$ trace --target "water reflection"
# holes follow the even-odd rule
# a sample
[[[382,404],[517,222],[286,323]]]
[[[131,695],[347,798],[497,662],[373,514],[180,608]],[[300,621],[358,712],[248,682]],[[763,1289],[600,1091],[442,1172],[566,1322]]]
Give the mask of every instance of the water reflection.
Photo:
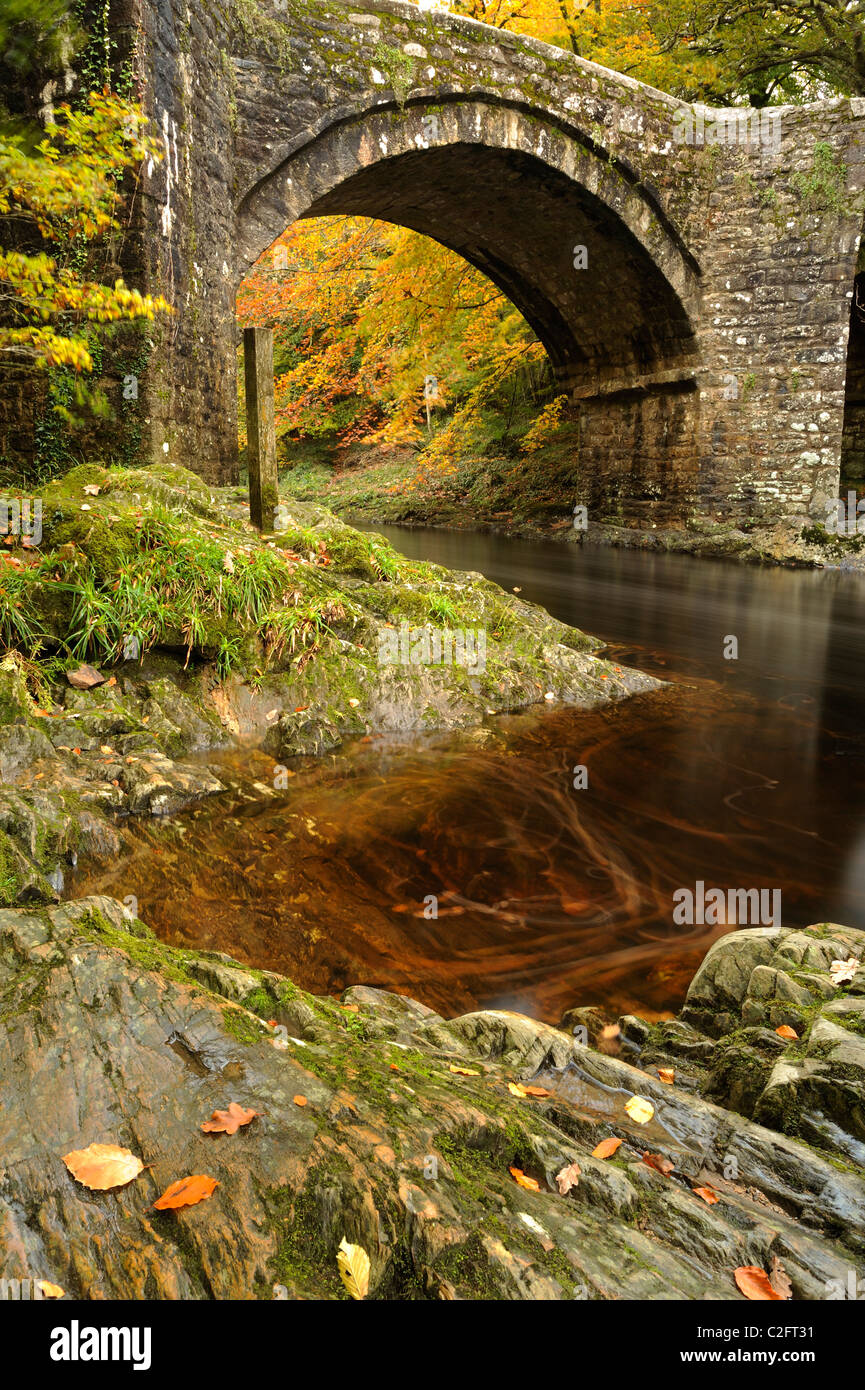
[[[617,659],[650,669],[676,683],[659,692],[602,712],[546,711],[495,721],[478,737],[362,740],[335,757],[297,765],[287,791],[263,797],[250,782],[272,783],[272,765],[262,754],[234,755],[221,768],[236,790],[164,826],[128,825],[129,859],[120,866],[86,865],[71,890],[136,894],[142,915],[169,941],[229,952],[248,962],[286,972],[309,989],[334,992],[358,981],[410,993],[448,1014],[478,1005],[516,1008],[554,1021],[575,1001],[653,1014],[677,1007],[695,965],[719,928],[672,926],[672,893],[699,880],[721,888],[781,888],[786,925],[832,918],[865,928],[865,750],[859,716],[865,679],[862,582],[850,574],[765,570],[642,552],[591,551],[467,534],[393,529],[387,534],[403,552],[486,574],[608,641]],[[739,661],[723,660],[723,641],[738,636]],[[573,768],[588,767],[588,788],[573,789]],[[428,896],[438,899],[438,917],[424,915]]]

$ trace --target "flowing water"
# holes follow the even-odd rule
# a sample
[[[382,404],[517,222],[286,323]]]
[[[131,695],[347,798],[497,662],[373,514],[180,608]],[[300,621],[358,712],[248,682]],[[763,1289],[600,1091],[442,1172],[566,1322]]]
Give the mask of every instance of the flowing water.
[[[720,927],[674,925],[673,892],[703,881],[707,888],[780,890],[784,925],[832,919],[865,929],[865,585],[853,573],[776,570],[639,551],[596,549],[437,530],[378,527],[403,554],[481,573],[607,642],[612,656],[672,682],[657,692],[591,714],[557,707],[492,720],[481,735],[361,739],[330,757],[295,763],[287,790],[273,794],[273,761],[258,753],[233,753],[215,768],[232,789],[163,824],[127,823],[128,854],[120,865],[84,864],[71,885],[74,896],[95,890],[138,899],[138,913],[171,943],[227,952],[248,963],[281,971],[315,992],[337,992],[353,982],[410,993],[448,1015],[478,1006],[512,1008],[554,1021],[575,1002],[658,1016],[679,1006],[690,975]],[[738,639],[738,660],[724,659],[725,638]],[[573,787],[576,765],[588,768],[588,787]],[[428,895],[438,899],[438,917],[425,916]]]

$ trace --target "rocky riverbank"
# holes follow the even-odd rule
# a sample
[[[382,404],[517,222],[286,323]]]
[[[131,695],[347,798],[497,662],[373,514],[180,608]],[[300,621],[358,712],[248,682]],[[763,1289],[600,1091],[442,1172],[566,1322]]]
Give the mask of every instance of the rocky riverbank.
[[[801,515],[755,520],[745,528],[697,512],[666,522],[647,519],[643,525],[619,525],[614,511],[599,515],[591,505],[574,525],[575,504],[583,498],[582,483],[575,469],[579,441],[566,429],[561,437],[530,454],[496,458],[469,455],[453,471],[424,473],[412,451],[383,451],[355,446],[328,460],[325,450],[307,457],[298,445],[285,445],[287,465],[280,474],[284,493],[300,502],[320,498],[336,513],[366,524],[395,524],[486,532],[529,540],[549,540],[592,547],[616,547],[732,559],[743,563],[865,571],[865,534],[837,534]]]
[[[227,957],[169,949],[112,899],[94,898],[48,908],[0,911],[0,1277],[50,1281],[74,1298],[346,1298],[335,1258],[342,1240],[365,1250],[371,1264],[367,1297],[381,1299],[738,1299],[737,1268],[765,1269],[782,1297],[806,1300],[846,1297],[865,1260],[865,1177],[861,1163],[865,1085],[865,934],[827,924],[799,932],[773,928],[729,934],[715,944],[695,979],[680,1019],[651,1027],[631,1017],[612,1025],[580,1010],[560,1030],[508,1012],[479,1012],[448,1021],[407,998],[357,986],[337,1000],[307,995],[280,976],[241,967]],[[123,1145],[148,1166],[135,1180],[112,1191],[93,1191],[70,1175],[62,1156],[94,1143]],[[153,1203],[171,1183],[197,1173],[218,1183],[208,1200],[177,1210],[154,1210]],[[257,1113],[234,1134],[202,1132],[202,1125],[232,1102]]]
[[[332,750],[344,740],[375,732],[469,728],[496,714],[548,701],[591,707],[657,687],[657,680],[597,657],[600,643],[481,577],[404,559],[379,537],[361,534],[315,504],[293,503],[282,511],[280,533],[262,539],[250,526],[244,492],[208,489],[194,474],[167,466],[130,470],[86,465],[43,490],[41,545],[5,547],[0,556],[0,780],[0,905],[58,900],[68,868],[80,853],[116,850],[115,816],[129,814],[165,814],[224,788],[205,757],[210,750],[242,745],[266,748],[277,767],[294,757]],[[444,636],[462,634],[464,660],[445,660]]]

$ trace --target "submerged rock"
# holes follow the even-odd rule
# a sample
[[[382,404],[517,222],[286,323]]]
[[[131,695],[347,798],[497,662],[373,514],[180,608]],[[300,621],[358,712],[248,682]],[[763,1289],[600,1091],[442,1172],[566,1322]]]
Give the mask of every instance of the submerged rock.
[[[339,1001],[307,995],[280,976],[239,966],[226,956],[169,949],[112,899],[92,898],[56,907],[0,911],[0,1277],[47,1279],[82,1298],[344,1298],[335,1258],[341,1239],[363,1246],[371,1261],[371,1299],[739,1299],[733,1269],[780,1259],[800,1300],[830,1297],[865,1253],[865,1185],[860,1174],[752,1121],[577,1042],[563,1031],[507,1011],[478,1012],[448,1021],[412,1000],[371,988],[353,987]],[[68,1173],[61,1156],[95,1142],[128,1146],[148,1166],[135,1181],[115,1191],[91,1192]],[[154,1211],[153,1202],[170,1183],[193,1172],[219,1182],[209,1201],[179,1211]],[[202,1133],[201,1124],[232,1100],[259,1113],[235,1135]],[[577,1162],[577,1184],[562,1196],[555,1175]],[[675,1165],[667,1177],[644,1161],[646,1152],[665,1154]],[[601,1139],[622,1140],[610,1160],[591,1156]],[[627,1108],[635,1095],[652,1107],[643,1124]],[[717,1200],[709,1206],[696,1188],[712,1188]],[[516,1083],[538,1085],[539,1095],[521,1094]]]

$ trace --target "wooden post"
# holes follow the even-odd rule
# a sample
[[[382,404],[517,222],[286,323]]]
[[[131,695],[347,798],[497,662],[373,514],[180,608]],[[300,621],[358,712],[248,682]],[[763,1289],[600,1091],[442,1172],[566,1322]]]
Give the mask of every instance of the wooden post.
[[[252,524],[262,532],[273,532],[275,514],[278,503],[278,491],[274,407],[273,334],[271,329],[253,327],[244,329],[245,389],[248,445],[250,512]]]

